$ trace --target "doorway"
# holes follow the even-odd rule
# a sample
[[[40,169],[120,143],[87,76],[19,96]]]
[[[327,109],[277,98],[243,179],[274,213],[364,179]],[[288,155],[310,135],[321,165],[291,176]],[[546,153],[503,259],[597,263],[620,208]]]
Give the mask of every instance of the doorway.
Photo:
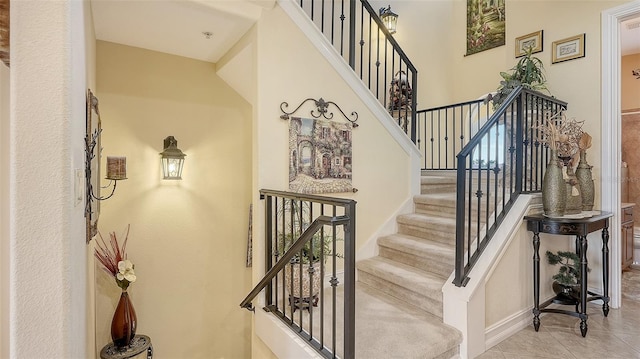
[[[611,238],[610,243],[610,268],[615,269],[610,271],[611,299],[610,305],[614,308],[620,307],[621,301],[621,281],[622,277],[620,269],[622,264],[621,257],[622,253],[620,243],[621,230],[617,224],[621,222],[621,213],[620,209],[621,197],[620,189],[621,139],[621,109],[620,98],[621,80],[620,62],[621,54],[619,41],[620,37],[620,23],[625,20],[640,16],[640,0],[607,10],[602,13],[602,58],[601,67],[602,87],[601,91],[602,131],[602,143],[607,145],[601,146],[602,179],[602,210],[613,212],[610,229]]]

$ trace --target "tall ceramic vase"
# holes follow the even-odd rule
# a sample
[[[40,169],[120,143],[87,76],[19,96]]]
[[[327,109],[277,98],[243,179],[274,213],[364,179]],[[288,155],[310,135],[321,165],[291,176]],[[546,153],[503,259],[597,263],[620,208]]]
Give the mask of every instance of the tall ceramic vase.
[[[575,174],[578,181],[580,185],[582,193],[582,210],[587,211],[592,211],[594,204],[595,190],[594,185],[594,181],[592,177],[592,166],[587,163],[586,158],[586,151],[582,150],[580,153],[580,161],[576,170]]]
[[[582,192],[579,181],[577,179],[574,171],[572,166],[568,163],[566,163],[566,173],[567,177],[566,180],[567,198],[565,206],[565,215],[573,214],[577,214],[581,213],[582,209]]]
[[[128,346],[135,335],[137,324],[137,317],[133,306],[126,290],[123,290],[114,314],[111,325],[111,335],[114,345],[119,348]]]
[[[566,186],[564,178],[563,179],[562,163],[558,158],[555,150],[551,150],[550,155],[550,159],[547,165],[543,180],[542,195],[544,214],[549,217],[560,217],[564,215],[567,194],[566,193]]]

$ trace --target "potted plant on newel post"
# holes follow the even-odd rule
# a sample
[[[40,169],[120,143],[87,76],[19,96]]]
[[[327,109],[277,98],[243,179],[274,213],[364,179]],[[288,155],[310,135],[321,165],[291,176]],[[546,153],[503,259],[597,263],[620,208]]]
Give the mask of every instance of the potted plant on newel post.
[[[121,246],[115,233],[111,231],[109,244],[108,245],[98,231],[99,239],[96,243],[95,256],[102,266],[105,272],[112,276],[117,284],[122,290],[121,295],[112,320],[111,327],[111,335],[114,345],[119,348],[123,348],[129,346],[136,333],[137,323],[137,317],[127,291],[130,284],[136,281],[136,277],[133,263],[127,259],[126,248],[130,226],[128,224],[124,238]]]
[[[546,80],[543,62],[538,58],[532,55],[532,49],[528,48],[524,56],[522,56],[514,67],[510,69],[510,72],[500,72],[501,80],[495,94],[490,95],[487,99],[492,101],[495,110],[499,107],[513,90],[521,86],[526,89],[538,91],[548,90],[546,86]]]

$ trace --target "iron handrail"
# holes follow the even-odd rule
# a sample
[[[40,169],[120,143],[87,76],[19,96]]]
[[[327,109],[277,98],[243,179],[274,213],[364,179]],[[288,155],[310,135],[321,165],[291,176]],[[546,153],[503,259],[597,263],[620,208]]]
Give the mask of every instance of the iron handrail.
[[[417,69],[381,20],[378,14],[366,0],[360,0],[361,8],[356,7],[358,0],[341,0],[316,2],[315,0],[301,0],[297,2],[324,36],[339,53],[360,79],[381,104],[385,108],[389,105],[388,111],[394,120],[411,139],[415,144],[416,140],[417,102]],[[398,108],[391,108],[390,82],[401,72],[406,72],[407,80],[411,90],[410,105],[403,102],[397,114],[392,112]]]
[[[538,104],[546,104],[557,109],[566,109],[567,103],[535,91],[520,87],[511,92],[502,104],[489,118],[457,155],[456,224],[455,277],[453,283],[457,286],[464,286],[468,283],[470,271],[477,262],[491,239],[520,194],[526,192],[526,176],[530,176],[528,192],[541,192],[537,182],[535,187],[531,184],[534,174],[541,174],[544,170],[541,158],[536,157],[534,164],[533,154],[538,152],[539,141],[533,137],[533,132],[527,134],[526,124],[533,125],[533,117],[529,118],[528,109],[537,108]],[[496,161],[495,165],[473,167],[472,163],[467,164],[473,154],[492,133],[496,136],[496,130],[502,119],[506,127],[507,112],[511,110],[511,126],[509,158],[505,165],[510,167],[509,177],[506,177],[505,168],[501,169]],[[502,200],[498,202],[498,181],[502,181]],[[477,211],[472,219],[472,200],[477,204],[473,208]],[[547,120],[548,116],[543,114],[538,120]],[[492,180],[495,194],[490,192]],[[472,227],[477,231],[472,238]],[[525,163],[530,165],[528,175]],[[527,151],[531,151],[531,157],[527,157]],[[493,208],[491,208],[491,196],[493,196]],[[472,242],[477,247],[472,251]],[[469,176],[469,185],[467,186],[467,176]],[[465,264],[465,253],[468,259]],[[473,171],[477,171],[475,179]],[[481,211],[485,211],[483,219]],[[534,98],[533,102],[527,101]],[[502,177],[497,176],[502,172]],[[545,105],[541,105],[544,111]]]
[[[340,225],[349,222],[350,218],[347,216],[338,216],[334,217],[324,216],[318,216],[311,224],[282,256],[270,270],[266,273],[262,279],[252,290],[240,304],[240,307],[254,312],[252,302],[255,298],[272,280],[280,271],[282,271],[295,255],[299,253],[306,243],[313,238],[320,228],[327,224]]]

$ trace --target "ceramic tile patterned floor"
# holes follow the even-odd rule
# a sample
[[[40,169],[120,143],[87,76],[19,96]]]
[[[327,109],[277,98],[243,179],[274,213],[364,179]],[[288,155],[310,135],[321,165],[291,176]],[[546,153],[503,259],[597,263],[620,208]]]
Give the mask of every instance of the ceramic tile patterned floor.
[[[524,329],[490,349],[479,357],[479,359],[502,359],[565,358],[569,359],[578,358],[596,358],[600,359],[619,358],[640,358],[640,269],[623,272],[623,292],[622,307],[618,309],[610,309],[609,316],[605,318],[599,305],[591,303],[588,306],[588,332],[586,338],[581,338],[579,326],[580,320],[571,316],[548,313],[541,317],[541,324],[539,332],[535,332],[532,325]]]

